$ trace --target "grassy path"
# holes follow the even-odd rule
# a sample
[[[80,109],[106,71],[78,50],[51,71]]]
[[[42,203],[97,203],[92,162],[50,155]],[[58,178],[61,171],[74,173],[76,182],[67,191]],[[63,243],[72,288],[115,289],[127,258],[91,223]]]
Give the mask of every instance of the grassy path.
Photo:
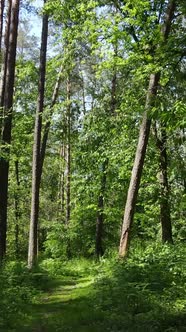
[[[29,331],[38,332],[56,332],[60,331],[67,332],[74,331],[81,332],[96,332],[103,331],[102,320],[98,310],[92,306],[92,302],[91,299],[93,295],[93,290],[92,286],[93,282],[93,278],[63,277],[54,280],[52,287],[42,294],[36,304],[32,305],[30,314],[30,318],[25,326],[19,327],[16,332],[18,331],[31,332]]]
[[[20,295],[16,299],[16,287],[8,289],[6,295],[10,297],[12,304],[4,297],[4,325],[7,329],[0,328],[0,332],[186,332],[186,292],[185,283],[186,279],[185,260],[186,255],[181,253],[178,261],[178,253],[172,248],[162,251],[157,258],[157,251],[153,259],[150,251],[149,258],[144,253],[144,258],[129,259],[124,262],[103,261],[99,263],[85,260],[73,260],[62,265],[55,262],[46,261],[45,265],[31,275],[26,274],[26,279],[18,288]],[[28,301],[22,301],[25,295],[23,290],[31,291],[31,296]],[[20,301],[23,306],[17,304],[13,312],[15,299]],[[12,309],[12,313],[8,314],[8,308]],[[14,281],[21,280],[20,275]],[[38,288],[41,291],[38,295]]]

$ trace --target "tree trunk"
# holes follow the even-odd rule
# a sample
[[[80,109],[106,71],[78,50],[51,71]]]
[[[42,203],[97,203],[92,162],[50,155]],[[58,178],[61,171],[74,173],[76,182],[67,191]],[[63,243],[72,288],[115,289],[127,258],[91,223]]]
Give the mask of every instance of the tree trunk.
[[[15,222],[16,220],[15,227],[15,250],[16,256],[18,259],[19,255],[19,224],[20,216],[19,199],[19,189],[20,185],[19,174],[19,163],[17,159],[15,162],[15,169],[16,183],[16,187],[14,196],[15,204]]]
[[[51,123],[51,119],[53,111],[53,108],[56,103],[57,97],[58,97],[59,89],[61,81],[61,76],[63,67],[61,66],[59,73],[54,89],[50,106],[50,110],[49,119],[46,123],[44,127],[43,135],[42,140],[40,154],[41,163],[40,164],[40,180],[41,182],[42,171],[45,157],[46,149],[47,142],[50,128]]]
[[[70,95],[71,91],[70,90],[70,82],[68,78],[67,83],[67,137],[66,156],[66,224],[67,226],[70,220],[70,212],[71,194],[71,114]]]
[[[170,213],[169,194],[168,172],[167,170],[168,166],[167,157],[167,150],[166,146],[167,140],[166,132],[165,128],[161,128],[161,138],[158,137],[157,129],[155,130],[156,136],[156,144],[159,150],[160,156],[159,154],[160,174],[159,178],[160,188],[160,219],[162,230],[162,242],[165,243],[173,243],[172,232],[171,217]]]
[[[147,93],[146,99],[145,110],[139,136],[138,144],[131,177],[126,203],[122,229],[120,242],[119,253],[120,257],[124,257],[127,252],[129,244],[129,233],[131,229],[132,224],[135,210],[136,201],[138,193],[143,166],[147,147],[150,130],[151,125],[150,114],[150,110],[153,105],[155,99],[157,94],[157,90],[160,78],[160,72],[155,74],[151,74],[149,82],[149,87]],[[176,0],[170,0],[168,6],[164,24],[161,29],[164,42],[166,41],[170,33],[171,25],[176,5]]]
[[[2,146],[1,150],[2,154],[0,157],[0,261],[4,258],[6,251],[6,243],[7,221],[7,214],[8,192],[8,185],[9,163],[9,158],[11,138],[12,120],[13,93],[14,86],[15,68],[16,55],[17,37],[18,24],[19,10],[19,0],[12,0],[11,3],[12,6],[10,16],[7,23],[10,27],[7,48],[6,70],[6,81],[3,96],[3,104],[0,105],[3,106],[5,116],[2,128],[2,135],[1,140]]]
[[[106,185],[107,177],[107,169],[109,161],[107,158],[103,163],[102,165],[101,184],[100,193],[98,199],[98,204],[97,208],[98,208],[96,223],[96,238],[95,249],[95,253],[98,259],[101,255],[102,257],[104,252],[102,243],[103,241],[103,236],[104,216],[104,198]],[[117,71],[116,66],[114,66],[113,75],[111,83],[111,90],[110,111],[110,116],[114,116],[115,114],[116,104],[117,100],[116,96],[117,84]],[[116,45],[114,45],[114,55],[116,58],[117,54],[118,46],[116,42]]]
[[[2,43],[3,27],[3,20],[4,22],[3,18],[4,10],[5,0],[1,0],[0,3],[0,62],[1,64],[1,59],[2,59],[1,55],[2,49]]]
[[[60,149],[60,168],[59,173],[60,171],[59,178],[59,188],[58,192],[59,208],[59,212],[58,217],[58,219],[60,215],[60,220],[62,219],[64,223],[64,221],[65,201],[65,176],[64,172],[65,158],[65,147],[64,143],[63,143]]]
[[[39,205],[39,198],[40,180],[41,180],[40,176],[41,160],[40,156],[41,142],[42,119],[42,115],[44,107],[45,82],[46,66],[47,39],[48,37],[48,17],[45,13],[43,16],[42,31],[41,43],[40,58],[40,64],[38,94],[38,98],[36,114],[35,122],[34,141],[33,151],[32,172],[32,194],[31,209],[30,228],[29,237],[28,260],[28,266],[30,269],[35,265],[37,259],[38,245],[38,227]],[[46,0],[44,0],[45,4]]]
[[[103,232],[104,214],[104,197],[106,185],[106,180],[107,176],[106,172],[108,165],[108,159],[106,159],[103,164],[102,167],[102,172],[101,177],[102,175],[101,181],[101,185],[100,192],[98,200],[98,208],[96,224],[96,240],[95,251],[97,258],[98,258],[103,255],[104,251],[103,250],[102,240],[103,236]]]
[[[1,54],[2,61],[1,66],[1,72],[0,91],[0,132],[2,136],[2,132],[4,113],[4,105],[5,89],[7,69],[7,64],[9,48],[10,27],[11,19],[11,15],[12,1],[9,1],[7,12],[6,23],[4,41],[4,47],[3,54],[1,50]],[[1,140],[3,138],[1,137],[0,137]],[[3,28],[3,24],[2,27],[0,28]]]
[[[119,254],[121,257],[125,257],[129,244],[129,233],[131,228],[135,210],[136,201],[140,183],[141,175],[142,173],[145,156],[149,135],[150,131],[151,121],[148,117],[147,111],[145,111],[140,131],[137,149],[131,177],[125,208],[124,218],[123,221],[122,232],[120,242]],[[153,95],[155,96],[157,89],[157,85],[159,81],[159,74],[152,74],[150,78],[149,87],[146,102],[146,107],[149,107],[149,102]]]

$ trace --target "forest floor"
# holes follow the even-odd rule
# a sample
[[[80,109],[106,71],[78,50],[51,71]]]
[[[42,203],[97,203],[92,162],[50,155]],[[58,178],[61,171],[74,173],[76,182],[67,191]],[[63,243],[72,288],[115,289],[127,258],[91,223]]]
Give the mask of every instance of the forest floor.
[[[23,271],[19,266],[10,264],[4,277],[10,283],[6,291],[1,295],[2,288],[0,288],[0,332],[132,332],[186,332],[186,247],[173,247],[159,247],[135,252],[126,261],[122,262],[113,257],[96,262],[92,260],[76,259],[67,262],[51,259],[47,259],[41,263],[37,270],[30,274],[24,267]],[[32,297],[25,298],[25,292],[30,293]],[[2,274],[0,281],[5,285]]]
[[[37,299],[37,302],[30,307],[32,315],[25,326],[19,327],[17,331],[27,332],[31,331],[36,332],[59,332],[57,331],[66,332],[74,331],[81,332],[96,332],[103,331],[102,320],[100,314],[91,302],[92,292],[93,292],[92,285],[94,280],[90,277],[82,277],[68,276],[64,277],[53,279],[52,285]]]

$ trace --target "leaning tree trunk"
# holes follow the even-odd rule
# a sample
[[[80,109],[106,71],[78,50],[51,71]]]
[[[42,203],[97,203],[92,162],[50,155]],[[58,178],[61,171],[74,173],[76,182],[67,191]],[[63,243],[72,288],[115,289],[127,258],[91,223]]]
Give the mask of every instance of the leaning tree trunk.
[[[154,103],[157,93],[158,86],[160,78],[160,73],[150,75],[149,85],[146,98],[145,111],[140,131],[138,143],[132,172],[126,203],[120,242],[119,253],[120,257],[124,257],[126,255],[129,244],[129,235],[131,228],[133,220],[138,192],[142,173],[144,162],[149,136],[151,124],[150,114],[150,110]],[[170,33],[171,25],[176,5],[176,0],[170,0],[168,6],[165,22],[161,30],[164,41],[165,43]]]
[[[166,132],[165,128],[161,128],[161,137],[158,137],[158,132],[156,127],[155,129],[156,143],[157,147],[159,150],[159,160],[160,172],[159,176],[160,190],[160,219],[162,231],[162,242],[165,243],[173,243],[172,233],[171,216],[170,211],[169,194],[168,171],[167,150],[167,139]]]
[[[32,194],[31,209],[30,228],[29,237],[28,260],[28,266],[30,269],[35,265],[37,259],[38,245],[38,227],[39,205],[39,198],[40,178],[40,174],[41,160],[40,156],[41,142],[42,117],[44,106],[45,83],[46,69],[46,55],[47,49],[48,27],[48,15],[44,14],[43,16],[42,31],[41,43],[40,58],[40,64],[38,94],[38,98],[36,114],[35,122],[34,141],[33,151],[32,172]],[[45,4],[46,0],[44,0]]]
[[[16,56],[17,36],[18,26],[19,8],[20,0],[11,0],[11,12],[9,12],[10,17],[8,19],[7,23],[10,28],[8,29],[9,33],[7,39],[8,43],[6,47],[7,48],[6,52],[7,56],[5,59],[6,63],[6,77],[3,95],[3,103],[0,105],[3,107],[4,115],[5,115],[2,127],[1,143],[2,145],[0,153],[2,153],[0,156],[0,261],[4,258],[6,251],[6,244],[7,222],[7,215],[8,193],[8,185],[9,163],[9,158],[11,138],[12,120],[13,92],[14,88],[15,68]]]

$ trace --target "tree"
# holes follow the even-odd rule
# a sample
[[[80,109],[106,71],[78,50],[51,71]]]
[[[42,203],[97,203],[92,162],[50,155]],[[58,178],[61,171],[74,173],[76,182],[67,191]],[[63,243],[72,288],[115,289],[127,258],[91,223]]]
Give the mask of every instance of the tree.
[[[4,10],[5,0],[1,0],[0,5],[0,61],[1,59],[1,52],[2,44],[3,28],[3,20]]]
[[[2,126],[1,143],[0,168],[0,233],[0,261],[4,258],[6,251],[6,244],[7,222],[7,214],[8,192],[9,159],[10,148],[11,140],[12,120],[13,114],[13,94],[14,90],[15,68],[16,56],[17,36],[18,26],[19,10],[20,0],[13,0],[9,2],[9,6],[8,15],[6,31],[5,42],[6,42],[5,47],[4,68],[7,70],[4,70],[3,81],[4,88],[2,89],[3,93],[1,96],[1,107],[3,107],[4,117]]]
[[[32,268],[36,262],[38,249],[38,226],[39,204],[40,175],[41,159],[40,155],[41,145],[42,118],[44,107],[45,85],[46,63],[47,42],[48,36],[48,15],[44,13],[43,15],[42,28],[41,44],[40,55],[39,83],[38,88],[38,97],[36,115],[35,121],[34,140],[33,152],[32,171],[32,199],[31,206],[30,229],[29,237],[28,260],[28,267]],[[45,4],[46,0],[44,0]]]
[[[158,87],[160,80],[161,71],[157,71],[157,72],[150,75],[149,84],[147,93],[146,97],[145,110],[139,136],[138,144],[135,157],[131,178],[125,208],[121,237],[120,242],[119,254],[122,258],[126,255],[129,244],[129,235],[134,215],[137,196],[139,188],[140,182],[148,141],[151,125],[150,111],[154,104],[157,95]],[[161,29],[163,41],[164,46],[170,34],[171,27],[171,23],[173,19],[175,11],[176,5],[176,1],[170,0],[168,4],[167,11],[165,17],[165,21]]]
[[[170,201],[169,203],[170,190],[168,180],[168,171],[167,150],[167,137],[165,125],[161,124],[160,127],[160,132],[158,136],[158,131],[156,125],[155,126],[155,134],[156,144],[159,151],[159,166],[160,170],[159,174],[160,192],[160,219],[162,230],[162,241],[163,243],[170,242],[168,243],[173,243],[172,234],[171,217],[170,210]]]

